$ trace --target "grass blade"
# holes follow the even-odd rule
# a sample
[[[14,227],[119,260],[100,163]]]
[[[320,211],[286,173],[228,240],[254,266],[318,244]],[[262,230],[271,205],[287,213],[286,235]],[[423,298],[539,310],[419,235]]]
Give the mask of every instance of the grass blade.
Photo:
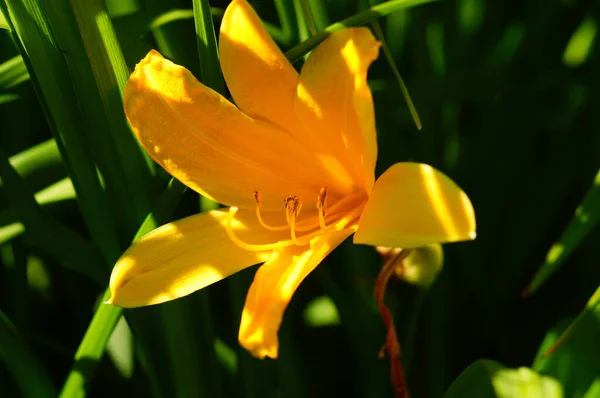
[[[324,30],[302,42],[285,53],[286,57],[293,63],[299,60],[305,54],[311,50],[327,37],[331,33],[347,27],[360,25],[389,14],[393,12],[423,4],[429,3],[436,0],[392,0],[372,7],[367,10],[358,13],[341,21],[328,26]]]
[[[38,247],[73,270],[91,278],[100,284],[104,283],[107,277],[107,268],[100,251],[89,243],[83,238],[47,215],[40,207],[28,189],[25,183],[10,164],[8,159],[4,153],[0,150],[0,174],[5,188],[5,192],[20,220],[26,228],[26,232]]]
[[[419,116],[403,79],[400,74],[395,62],[392,54],[388,46],[378,20],[373,20],[371,24],[376,37],[382,44],[382,48],[387,61],[391,68],[397,81],[405,101],[408,107],[409,111],[418,130],[422,130],[422,125]]]
[[[4,91],[16,86],[25,81],[29,80],[29,74],[21,56],[16,56],[0,64],[0,91]]]
[[[51,398],[56,396],[56,392],[50,377],[39,360],[34,356],[16,328],[0,309],[0,358],[6,367],[13,375],[24,398]]]
[[[528,296],[536,292],[564,262],[568,257],[581,243],[587,235],[594,227],[600,218],[600,170],[595,178],[591,187],[582,202],[576,210],[573,218],[564,231],[558,241],[550,249],[542,266],[536,274],[523,295]]]
[[[224,82],[219,62],[216,37],[209,5],[207,0],[193,0],[193,7],[198,51],[200,62],[200,75],[199,80],[216,91],[224,95],[226,91]]]
[[[82,116],[86,123],[86,134],[93,147],[93,154],[104,180],[111,203],[121,244],[128,244],[149,210],[150,163],[146,162],[143,152],[129,128],[124,114],[121,92],[129,74],[116,39],[106,10],[102,1],[86,1],[84,6],[79,0],[39,0],[50,27],[60,48],[64,50],[64,59],[70,71],[71,82]]]
[[[557,334],[553,331],[549,332],[541,345],[533,366],[536,370],[557,378],[562,382],[565,390],[565,397],[581,397],[585,391],[593,390],[600,373],[600,358],[597,354],[600,349],[600,301],[600,288],[598,288],[588,302],[585,308],[573,322],[561,333]]]
[[[65,53],[56,40],[39,1],[1,0],[0,7],[17,38],[16,42],[31,75],[49,124],[53,131],[59,148],[79,197],[81,209],[87,226],[94,241],[98,243],[106,259],[112,262],[121,252],[115,233],[114,225],[105,192],[100,181],[89,143],[82,132],[87,131],[88,127],[80,110],[79,103],[71,84],[72,78],[69,67],[66,62]]]
[[[60,397],[67,398],[84,396],[87,384],[93,375],[98,364],[103,355],[111,334],[120,318],[123,309],[115,306],[101,304],[97,309],[75,355],[74,364],[63,386]],[[172,179],[164,192],[159,198],[153,211],[147,217],[135,236],[134,240],[138,239],[163,223],[169,218],[187,188],[176,180]],[[107,289],[103,296],[103,301],[108,300],[111,292]]]

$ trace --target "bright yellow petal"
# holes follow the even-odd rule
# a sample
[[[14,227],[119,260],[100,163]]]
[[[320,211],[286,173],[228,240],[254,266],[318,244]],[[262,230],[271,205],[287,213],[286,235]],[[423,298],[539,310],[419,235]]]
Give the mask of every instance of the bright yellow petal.
[[[363,186],[367,192],[371,189],[374,179],[374,169],[377,156],[377,148],[373,102],[371,92],[367,82],[367,72],[370,65],[378,56],[380,45],[367,28],[351,28],[334,32],[312,52],[301,71],[295,106],[298,117],[303,124],[308,136],[323,154],[328,154],[341,162],[342,168],[348,172],[352,178]]]
[[[371,196],[364,209],[353,242],[371,245],[404,248],[414,248],[433,243],[442,243],[475,239],[475,214],[469,198],[450,178],[426,164],[410,163],[397,163],[384,172],[376,182]]]
[[[244,268],[268,260],[271,252],[254,252],[243,250],[232,243],[225,231],[228,213],[226,208],[192,216],[165,225],[151,232],[133,244],[116,263],[111,276],[110,285],[112,296],[110,303],[123,307],[135,307],[156,304],[182,297],[222,279]],[[275,242],[282,239],[289,239],[289,233],[281,232],[269,232],[258,225],[254,212],[248,211],[239,211],[231,224],[236,234],[245,241],[258,244]],[[281,218],[277,222],[285,222],[282,214],[272,214]],[[273,222],[273,216],[265,212],[265,217]]]
[[[312,154],[303,149],[293,137],[271,123],[254,120],[238,110],[235,106],[217,93],[198,82],[188,70],[165,59],[156,51],[151,51],[136,67],[124,89],[125,112],[139,140],[154,160],[175,177],[193,189],[221,203],[248,209],[255,207],[254,190],[261,191],[264,209],[281,209],[283,198],[295,194],[308,203],[316,201],[319,189],[326,184]]]
[[[228,87],[237,106],[247,114],[260,119],[269,120],[278,125],[286,128],[295,123],[295,116],[293,112],[293,99],[295,94],[298,74],[266,31],[260,19],[246,0],[233,0],[227,8],[223,18],[220,30],[219,46],[221,67]]]
[[[270,357],[275,359],[278,354],[278,340],[277,333],[282,320],[284,310],[301,282],[329,253],[354,231],[353,229],[346,229],[317,237],[312,240],[310,246],[298,247],[289,247],[280,252],[273,253],[271,259],[259,268],[248,293],[242,316],[239,334],[240,344],[258,358]]]

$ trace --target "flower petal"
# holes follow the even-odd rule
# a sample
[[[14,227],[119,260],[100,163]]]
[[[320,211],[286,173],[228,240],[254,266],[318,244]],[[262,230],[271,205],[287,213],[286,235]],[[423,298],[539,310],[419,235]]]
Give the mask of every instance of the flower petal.
[[[326,234],[317,237],[312,240],[309,246],[299,247],[295,246],[287,248],[280,252],[274,252],[270,260],[260,267],[248,292],[242,316],[239,334],[240,344],[255,356],[261,359],[265,357],[276,358],[278,354],[278,340],[277,333],[282,320],[284,311],[293,294],[303,280],[328,254],[352,233],[355,229],[346,229]]]
[[[149,233],[134,243],[117,262],[111,275],[110,286],[112,296],[109,303],[123,307],[135,307],[156,304],[182,297],[222,279],[249,266],[266,261],[271,256],[271,251],[255,252],[242,250],[231,241],[224,230],[228,217],[227,208],[191,216],[165,225]],[[275,242],[284,239],[289,239],[289,232],[270,232],[259,226],[253,211],[238,211],[232,223],[232,227],[238,237],[246,241],[259,244]],[[267,213],[263,216],[272,221],[274,214]],[[285,222],[284,217],[279,213],[280,222]]]
[[[374,169],[377,156],[377,146],[373,103],[370,89],[367,83],[367,72],[370,65],[378,56],[380,45],[367,28],[350,28],[334,32],[312,52],[301,71],[295,104],[295,110],[313,144],[325,153],[342,162],[341,166],[345,170],[369,192],[374,182]]]
[[[157,162],[175,177],[193,189],[221,203],[247,209],[255,207],[253,190],[261,191],[264,209],[281,209],[283,199],[293,193],[303,199],[316,200],[319,188],[326,185],[313,154],[304,150],[297,140],[271,123],[255,120],[247,116],[220,95],[197,81],[188,70],[165,59],[156,51],[152,51],[137,66],[127,83],[124,92],[125,109],[128,119],[140,142],[152,157]]]
[[[411,248],[420,247],[428,244],[470,240],[475,238],[475,214],[469,198],[450,178],[428,165],[408,162],[395,164],[382,174],[376,182],[372,194],[363,211],[353,243],[402,248]]]
[[[295,116],[293,110],[293,99],[295,94],[298,74],[267,32],[261,20],[246,0],[233,0],[227,8],[221,24],[219,42],[220,62],[227,85],[237,106],[248,115],[259,119],[268,120],[282,127],[286,128],[295,123]]]

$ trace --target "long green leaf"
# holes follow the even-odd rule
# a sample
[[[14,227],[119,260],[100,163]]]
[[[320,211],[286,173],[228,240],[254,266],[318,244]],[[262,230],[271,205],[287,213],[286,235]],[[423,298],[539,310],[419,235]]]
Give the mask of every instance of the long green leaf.
[[[99,0],[82,1],[78,0],[39,0],[57,43],[65,51],[64,58],[70,71],[71,83],[87,128],[85,131],[94,148],[93,153],[103,176],[112,203],[121,242],[127,244],[149,210],[150,165],[128,126],[123,110],[123,105],[121,92],[129,74],[122,55],[103,1]]]
[[[56,396],[56,392],[51,379],[41,362],[34,355],[29,348],[26,342],[12,323],[0,309],[0,359],[13,376],[17,383],[23,397],[28,398],[52,398]]]
[[[221,94],[226,94],[225,86],[219,63],[216,37],[209,6],[208,0],[193,0],[193,6],[198,52],[200,60],[200,80],[205,84]]]
[[[314,48],[330,34],[347,27],[360,25],[389,14],[393,12],[423,4],[429,3],[436,0],[392,0],[372,7],[367,10],[358,13],[341,21],[328,26],[321,32],[309,38],[285,53],[286,57],[292,62],[296,62],[305,54]]]
[[[4,91],[18,85],[23,82],[29,80],[29,75],[27,71],[26,67],[21,56],[16,56],[0,64],[0,91]]]
[[[600,218],[600,170],[595,178],[591,187],[582,202],[577,208],[574,216],[556,243],[552,246],[547,254],[543,264],[536,274],[524,294],[529,295],[537,291],[564,262],[568,257],[582,242],[589,232],[593,229]]]
[[[509,369],[496,362],[489,360],[479,360],[468,367],[454,382],[445,394],[443,398],[475,397],[480,398],[563,398],[563,392],[560,383],[550,377],[540,375],[528,368]]]
[[[538,371],[555,377],[562,382],[565,390],[565,396],[575,398],[583,397],[589,391],[594,389],[600,374],[600,331],[600,288],[598,288],[588,302],[584,310],[565,330],[558,334],[553,331],[549,332],[541,345],[533,367]]]
[[[27,235],[34,241],[37,246],[75,271],[91,278],[101,284],[107,279],[107,268],[101,252],[82,237],[50,217],[39,206],[23,180],[13,168],[5,154],[0,150],[0,176],[3,182],[6,194],[19,219],[25,227]]]
[[[74,364],[64,383],[60,396],[64,398],[80,397],[84,396],[86,387],[93,375],[98,364],[104,353],[111,334],[120,318],[122,312],[122,308],[109,305],[101,304],[96,311],[75,355]],[[148,214],[144,222],[134,237],[134,241],[156,228],[170,218],[170,216],[187,188],[176,180],[172,179],[164,192],[159,198],[152,212]],[[103,301],[110,299],[110,292],[107,288],[103,296]]]
[[[80,110],[77,97],[70,82],[72,78],[65,56],[69,49],[62,48],[56,40],[39,1],[1,0],[0,7],[16,37],[16,42],[27,66],[50,125],[78,195],[82,212],[92,238],[100,247],[106,259],[112,262],[121,252],[115,233],[114,225],[106,195],[97,172],[90,145],[84,134],[88,127]]]
[[[51,184],[64,177],[66,173],[59,150],[54,139],[50,139],[39,144],[33,146],[10,157],[9,161],[21,177],[26,181],[29,188],[34,191],[41,189]]]

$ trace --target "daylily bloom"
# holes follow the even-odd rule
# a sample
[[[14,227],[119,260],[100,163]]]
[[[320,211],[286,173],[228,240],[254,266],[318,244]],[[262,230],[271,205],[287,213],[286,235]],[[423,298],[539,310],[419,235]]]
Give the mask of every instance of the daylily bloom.
[[[153,50],[140,62],[124,87],[125,114],[142,145],[155,161],[190,188],[228,207],[196,215],[164,225],[134,243],[116,263],[110,280],[111,304],[124,307],[152,305],[182,297],[250,266],[262,263],[248,292],[239,330],[239,343],[259,358],[278,356],[277,332],[285,309],[298,285],[333,249],[353,233],[355,243],[412,249],[428,244],[474,239],[475,233],[474,211],[468,197],[452,180],[426,164],[396,163],[375,181],[377,146],[372,96],[366,80],[369,64],[377,58],[380,45],[367,28],[350,28],[333,33],[310,54],[299,75],[267,33],[261,21],[246,0],[233,0],[223,16],[219,41],[221,67],[235,105],[195,79],[188,70],[169,61]]]

